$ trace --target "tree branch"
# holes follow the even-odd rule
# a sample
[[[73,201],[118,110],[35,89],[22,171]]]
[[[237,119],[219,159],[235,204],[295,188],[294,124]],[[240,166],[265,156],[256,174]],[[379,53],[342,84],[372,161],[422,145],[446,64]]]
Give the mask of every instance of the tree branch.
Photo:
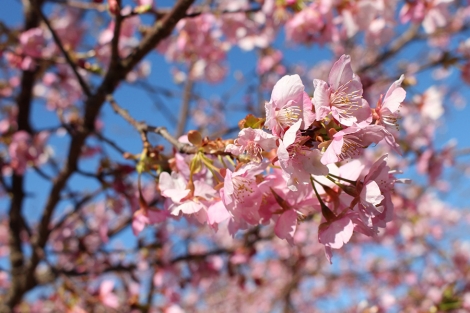
[[[68,180],[72,174],[76,171],[79,157],[87,137],[94,131],[94,123],[108,94],[112,94],[119,84],[133,68],[137,64],[162,40],[171,34],[178,21],[184,17],[188,9],[195,0],[179,0],[175,5],[172,11],[161,20],[157,22],[140,44],[126,59],[109,68],[102,82],[94,94],[88,97],[85,103],[85,110],[83,123],[72,136],[72,138],[69,148],[67,159],[63,167],[54,181],[51,189],[35,236],[32,240],[32,253],[28,267],[23,273],[24,281],[16,286],[12,286],[9,293],[3,302],[10,310],[20,302],[25,292],[37,285],[34,274],[37,266],[44,256],[43,250],[49,237],[50,231],[50,223],[52,215],[56,207],[60,200],[60,195]]]
[[[11,192],[11,198],[9,210],[9,239],[11,275],[12,279],[10,288],[5,299],[0,305],[0,312],[7,312],[11,311],[21,298],[24,287],[25,280],[24,273],[24,255],[22,249],[21,231],[26,225],[22,212],[23,202],[25,194],[24,191],[24,176],[14,173],[12,177]],[[31,71],[27,70],[23,71],[21,81],[21,90],[17,98],[17,103],[18,111],[17,120],[18,130],[32,133],[32,129],[29,121],[33,94],[33,88],[38,70],[37,68]],[[39,18],[35,12],[35,6],[40,7],[42,4],[42,0],[32,1],[23,0],[25,20],[25,31],[39,26]]]

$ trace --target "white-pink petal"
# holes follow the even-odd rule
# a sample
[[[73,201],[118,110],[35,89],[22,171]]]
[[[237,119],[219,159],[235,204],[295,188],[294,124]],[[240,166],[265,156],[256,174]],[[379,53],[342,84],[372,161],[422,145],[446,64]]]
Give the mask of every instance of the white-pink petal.
[[[281,214],[276,223],[275,228],[275,234],[281,239],[286,239],[293,246],[293,238],[297,225],[297,213],[292,210],[288,210]]]

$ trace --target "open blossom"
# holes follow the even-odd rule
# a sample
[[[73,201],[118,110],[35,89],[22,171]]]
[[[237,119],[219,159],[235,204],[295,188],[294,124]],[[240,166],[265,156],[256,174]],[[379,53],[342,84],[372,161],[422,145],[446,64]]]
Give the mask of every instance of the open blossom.
[[[205,212],[210,204],[210,202],[216,195],[216,191],[210,186],[202,180],[198,180],[193,182],[194,187],[193,191],[188,188],[188,184],[181,174],[174,172],[171,175],[166,172],[161,172],[159,179],[159,187],[163,196],[168,197],[172,201],[167,201],[166,205],[171,214],[177,216],[181,213],[186,214],[195,214],[202,210]],[[199,221],[204,222],[204,218],[208,218],[203,214],[200,217]]]
[[[261,162],[262,158],[261,154],[264,150],[268,152],[276,148],[277,137],[267,133],[260,129],[245,128],[240,131],[237,139],[235,139],[234,144],[230,144],[226,147],[225,151],[237,156],[242,154],[246,154],[249,159],[256,162]]]
[[[343,55],[333,66],[329,74],[328,83],[315,78],[313,83],[315,88],[314,95],[312,101],[315,107],[316,115],[316,120],[320,121],[330,113],[337,120],[343,125],[348,126],[367,120],[370,116],[370,112],[369,105],[366,100],[362,98],[363,89],[359,77],[353,73],[349,55]]]
[[[388,157],[387,153],[374,163],[358,188],[359,195],[356,201],[358,201],[357,205],[355,208],[366,226],[375,228],[379,227],[384,228],[387,222],[391,221],[393,217],[393,204],[391,200],[391,193],[395,184],[398,180],[390,173],[390,169],[386,162]]]
[[[366,125],[360,124],[357,126],[353,126],[335,133],[321,159],[322,164],[328,164],[337,162],[351,158],[355,158],[361,155],[363,150],[373,143],[377,143],[384,139],[386,135],[383,126],[377,125]]]
[[[263,189],[259,187],[255,176],[260,173],[266,168],[267,164],[266,162],[262,163],[249,163],[234,172],[227,169],[224,181],[224,187],[222,191],[221,197],[227,209],[232,215],[237,223],[241,221],[251,224],[258,224],[260,219],[258,211],[263,197]]]
[[[309,127],[314,120],[314,114],[312,110],[312,105],[309,96],[304,90],[304,86],[299,76],[300,75],[286,75],[277,82],[273,89],[270,102],[265,103],[266,113],[266,119],[265,126],[272,131],[273,135],[280,137],[283,137],[286,129],[290,127],[298,121],[302,120],[300,127],[300,129],[305,129]]]
[[[313,4],[301,11],[297,13],[290,19],[286,23],[286,34],[287,40],[297,43],[312,43],[316,41],[321,42],[325,40],[321,38],[322,31],[326,28],[325,25],[324,16],[320,10],[318,4],[314,3]]]
[[[398,124],[397,121],[400,117],[399,113],[399,109],[406,96],[406,91],[400,86],[404,79],[404,75],[401,75],[401,77],[391,85],[384,97],[382,101],[379,102],[376,109],[374,109],[375,115],[374,117],[378,120],[379,124],[380,124],[387,128],[391,128],[393,130],[398,128]]]
[[[310,184],[310,175],[328,175],[328,168],[320,162],[321,154],[320,150],[316,149],[312,149],[302,144],[303,139],[297,136],[297,132],[301,123],[300,119],[287,131],[284,137],[284,140],[281,141],[277,152],[280,164],[283,171],[283,175],[286,180],[288,188],[295,191],[298,185],[306,185]]]
[[[400,86],[404,79],[404,75],[401,75],[401,77],[391,85],[384,97],[382,101],[380,101],[375,109],[373,109],[373,115],[376,120],[376,124],[382,125],[386,128],[384,130],[386,143],[387,142],[397,153],[401,154],[399,145],[395,142],[395,138],[394,134],[399,128],[398,124],[398,120],[400,117],[400,111],[399,109],[406,96],[406,91]]]
[[[271,71],[275,70],[275,72],[281,75],[285,73],[285,67],[279,63],[282,61],[283,55],[281,51],[277,50],[267,49],[263,49],[263,55],[259,58],[257,66],[257,72],[262,75]]]

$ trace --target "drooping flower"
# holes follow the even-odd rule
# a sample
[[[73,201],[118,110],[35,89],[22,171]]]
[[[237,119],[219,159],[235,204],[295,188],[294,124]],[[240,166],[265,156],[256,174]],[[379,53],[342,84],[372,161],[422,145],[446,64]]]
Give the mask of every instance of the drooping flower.
[[[371,236],[371,231],[363,223],[359,218],[357,212],[349,212],[341,214],[329,221],[326,221],[320,224],[318,232],[318,239],[325,247],[325,255],[331,264],[332,249],[338,249],[342,248],[344,244],[348,243],[351,238],[354,231],[362,233]]]
[[[316,120],[321,120],[331,113],[333,117],[345,126],[351,126],[355,123],[361,122],[370,118],[370,110],[368,102],[362,98],[362,85],[358,76],[354,74],[350,62],[350,55],[343,55],[333,66],[329,75],[329,83],[315,78],[313,82],[315,89],[312,101],[315,107],[316,115]]]
[[[355,208],[367,227],[372,227],[376,230],[379,227],[384,228],[386,224],[392,220],[393,216],[393,204],[391,200],[391,192],[393,189],[395,182],[401,182],[394,177],[390,172],[390,169],[387,163],[388,154],[385,154],[373,164],[364,179],[358,186],[358,190],[359,194],[356,200],[357,204]]]

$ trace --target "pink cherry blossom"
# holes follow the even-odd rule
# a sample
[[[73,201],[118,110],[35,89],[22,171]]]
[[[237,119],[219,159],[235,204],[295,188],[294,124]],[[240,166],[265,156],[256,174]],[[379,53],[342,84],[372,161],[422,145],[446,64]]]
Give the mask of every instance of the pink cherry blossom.
[[[286,30],[286,36],[287,40],[292,42],[310,44],[316,42],[322,44],[329,41],[334,37],[336,30],[333,21],[333,15],[331,11],[331,6],[325,5],[322,0],[322,3],[314,2],[304,9],[297,13],[287,21],[285,26]]]
[[[384,228],[386,224],[392,220],[393,216],[393,204],[391,200],[391,192],[397,179],[390,173],[390,169],[387,164],[388,155],[384,155],[372,165],[368,173],[360,184],[358,188],[360,192],[358,199],[358,204],[357,209],[359,214],[367,227],[374,227],[375,230],[378,227]]]
[[[293,239],[294,234],[297,226],[297,222],[298,214],[293,210],[288,210],[281,214],[276,223],[274,231],[276,235],[281,239],[285,239],[292,245],[294,244]]]
[[[355,158],[361,155],[363,150],[373,143],[377,143],[384,139],[387,134],[384,127],[379,125],[366,125],[362,124],[360,125],[347,128],[336,133],[322,156],[321,161],[324,164],[328,164],[337,162],[351,158]]]
[[[454,1],[452,0],[419,0],[414,2],[405,4],[400,12],[400,19],[403,24],[409,21],[416,23],[422,22],[422,25],[426,33],[434,33],[439,28],[446,26],[449,21],[450,17],[448,10],[448,5]]]
[[[36,165],[41,163],[41,157],[44,152],[44,144],[47,139],[48,135],[44,132],[38,134],[32,139],[30,134],[24,131],[19,131],[13,134],[12,141],[8,149],[11,160],[10,165],[13,169],[17,175],[23,175],[25,172],[27,166],[30,162]]]
[[[235,172],[227,169],[224,181],[224,188],[221,197],[227,209],[232,215],[234,218],[234,223],[245,222],[251,224],[258,224],[260,219],[258,211],[263,197],[263,190],[257,184],[255,176],[260,173],[266,168],[267,164],[266,162],[262,163],[249,163],[243,166]]]
[[[370,113],[369,105],[366,100],[362,98],[362,85],[358,76],[353,73],[350,61],[350,56],[344,54],[333,66],[329,75],[329,84],[319,79],[314,80],[315,93],[312,101],[315,107],[316,115],[316,120],[320,121],[324,118],[331,112],[332,116],[342,124],[346,126],[351,126],[355,122],[359,123],[370,118]]]
[[[273,135],[280,137],[283,137],[285,130],[300,120],[302,121],[299,129],[305,129],[309,127],[314,119],[311,102],[298,75],[286,75],[277,82],[273,89],[270,102],[265,103],[266,115],[266,119],[265,126],[272,131]]]
[[[319,227],[318,236],[318,241],[324,245],[325,245],[325,252],[328,260],[331,262],[331,258],[332,254],[331,249],[338,249],[342,248],[344,244],[348,243],[353,233],[354,228],[354,224],[350,216],[352,214],[345,214],[339,216],[331,221],[322,223]]]
[[[245,128],[240,131],[237,139],[235,139],[234,144],[230,144],[226,147],[225,151],[231,153],[236,156],[244,154],[251,160],[257,162],[261,162],[262,158],[262,152],[264,151],[268,152],[276,148],[277,137],[269,134],[260,129]]]
[[[101,284],[99,290],[99,297],[103,304],[112,308],[118,308],[119,306],[119,298],[112,292],[114,287],[114,282],[109,280],[104,280]]]
[[[310,184],[310,175],[328,175],[328,168],[320,162],[321,154],[320,150],[307,147],[302,144],[305,138],[297,137],[297,131],[301,123],[301,119],[288,129],[284,137],[284,140],[280,141],[279,147],[277,151],[279,162],[283,171],[283,175],[287,183],[288,188],[292,190],[297,190],[298,185],[306,185]]]
[[[159,187],[162,193],[162,195],[169,198],[166,204],[167,209],[172,213],[170,214],[177,216],[181,213],[186,214],[194,214],[202,210],[200,218],[203,220],[207,220],[207,216],[203,214],[207,210],[209,201],[213,199],[216,195],[216,192],[210,185],[203,181],[199,180],[193,182],[194,190],[190,189],[188,184],[181,174],[174,172],[171,175],[165,172],[160,174],[159,183]]]
[[[400,86],[404,79],[404,74],[399,79],[392,84],[385,95],[382,101],[378,103],[377,107],[375,110],[377,117],[379,123],[387,128],[392,128],[394,131],[398,126],[397,120],[400,116],[399,113],[399,109],[406,96],[406,91]]]
[[[42,55],[42,51],[45,44],[45,40],[43,30],[40,28],[32,28],[22,33],[19,38],[20,42],[22,45],[23,52],[28,56],[35,58],[40,58]]]

